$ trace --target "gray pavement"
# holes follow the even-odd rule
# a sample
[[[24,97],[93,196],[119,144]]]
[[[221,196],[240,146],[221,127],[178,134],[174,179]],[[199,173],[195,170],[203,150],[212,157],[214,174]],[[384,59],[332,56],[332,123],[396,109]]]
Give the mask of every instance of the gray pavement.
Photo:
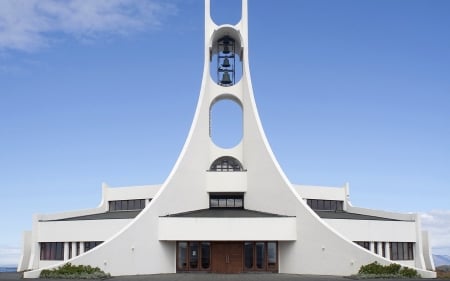
[[[331,281],[335,280],[339,281],[350,281],[353,279],[348,277],[330,276],[305,275],[285,274],[261,273],[230,274],[195,273],[179,273],[177,274],[166,274],[144,275],[113,277],[107,280],[110,281],[307,281]],[[0,273],[0,281],[15,281],[23,279],[21,273],[11,273]],[[414,281],[418,280],[423,281],[428,279],[399,279],[403,281],[407,280]],[[80,280],[68,279],[62,279],[65,281],[78,281]],[[57,281],[57,279],[49,279],[52,281]],[[364,281],[372,281],[369,279],[364,279]],[[386,281],[386,278],[381,280]],[[374,279],[378,281],[381,279]]]

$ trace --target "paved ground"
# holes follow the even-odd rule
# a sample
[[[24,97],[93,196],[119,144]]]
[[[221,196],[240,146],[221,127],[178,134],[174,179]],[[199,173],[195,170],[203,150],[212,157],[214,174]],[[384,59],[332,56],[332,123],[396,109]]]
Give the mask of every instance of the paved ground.
[[[180,273],[178,274],[141,275],[137,276],[113,277],[108,281],[307,281],[350,281],[353,279],[347,277],[307,275],[278,274],[264,273],[231,274],[219,274],[197,273]],[[21,279],[21,274],[15,273],[0,273],[0,281],[16,281]],[[418,280],[423,281],[427,279],[400,279],[401,281],[414,281]],[[64,281],[77,281],[79,280],[68,279],[64,279]],[[370,281],[370,279],[365,279],[362,281]],[[49,279],[52,281],[56,281],[56,279]],[[378,281],[381,279],[374,279]],[[383,281],[387,281],[385,278]]]

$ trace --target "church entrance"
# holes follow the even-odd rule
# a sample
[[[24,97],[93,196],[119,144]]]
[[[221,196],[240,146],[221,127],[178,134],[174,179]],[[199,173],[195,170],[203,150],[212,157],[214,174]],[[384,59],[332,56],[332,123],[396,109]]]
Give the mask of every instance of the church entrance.
[[[217,273],[239,273],[243,272],[243,242],[216,242],[212,244],[212,272]]]
[[[232,273],[253,272],[257,271],[262,272],[278,272],[278,243],[275,241],[259,241],[255,242],[249,241],[217,241],[213,242],[193,241],[179,241],[177,244],[177,272],[201,272],[224,273]]]

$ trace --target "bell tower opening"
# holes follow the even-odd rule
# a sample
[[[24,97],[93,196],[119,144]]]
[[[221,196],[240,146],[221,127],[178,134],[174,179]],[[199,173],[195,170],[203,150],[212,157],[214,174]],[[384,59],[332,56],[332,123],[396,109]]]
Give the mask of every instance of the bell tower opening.
[[[223,95],[218,100],[213,102],[210,109],[210,136],[213,143],[220,148],[233,148],[241,142],[243,135],[243,113],[242,106],[239,101],[228,95]]]
[[[241,12],[242,0],[211,0],[211,17],[217,25],[228,24],[236,24],[240,21],[241,17]]]
[[[214,82],[221,86],[226,87],[232,86],[238,83],[242,77],[242,49],[240,35],[238,31],[228,26],[223,26],[217,30],[215,35],[213,37],[212,46],[210,52],[210,75]]]
[[[235,57],[236,59],[235,50],[235,40],[228,36],[225,36],[218,40],[218,47],[219,51],[217,57],[217,80],[219,85],[224,86],[231,86],[235,84]]]

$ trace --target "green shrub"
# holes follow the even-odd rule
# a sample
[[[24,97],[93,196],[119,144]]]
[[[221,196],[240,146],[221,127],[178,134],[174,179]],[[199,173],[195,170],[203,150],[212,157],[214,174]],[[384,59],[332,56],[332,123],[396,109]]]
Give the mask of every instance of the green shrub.
[[[40,274],[40,278],[53,278],[76,279],[102,279],[109,278],[110,274],[103,272],[100,268],[96,267],[81,265],[76,266],[69,263],[67,263],[57,268],[50,270],[42,270]]]
[[[387,266],[384,266],[374,261],[373,263],[361,266],[358,272],[358,276],[364,276],[372,278],[397,278],[406,277],[408,278],[419,277],[419,276],[416,270],[410,268],[404,267],[398,264],[393,263]]]
[[[416,270],[415,270],[411,268],[404,267],[399,271],[400,275],[401,275],[405,277],[411,278],[415,277],[419,277],[419,276]]]

